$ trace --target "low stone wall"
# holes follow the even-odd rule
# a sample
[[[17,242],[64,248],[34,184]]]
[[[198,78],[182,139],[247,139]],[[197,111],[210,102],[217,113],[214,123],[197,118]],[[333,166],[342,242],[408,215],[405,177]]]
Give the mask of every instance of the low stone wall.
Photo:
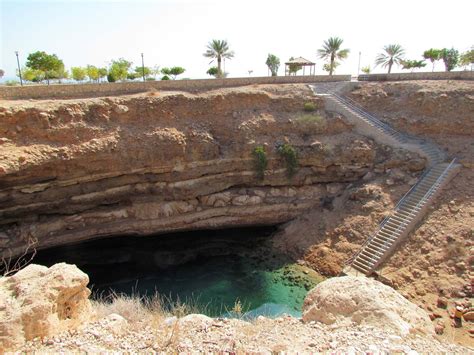
[[[5,86],[0,88],[0,99],[25,99],[76,98],[95,97],[115,95],[132,94],[156,90],[174,90],[195,91],[260,84],[312,83],[317,82],[340,81],[351,81],[350,75],[322,75],[320,76],[289,76],[234,78],[220,79],[179,80],[136,82],[110,83],[92,84],[68,84],[40,85],[17,86],[11,87]]]
[[[474,72],[470,71],[458,71],[456,72],[427,72],[405,73],[378,74],[371,74],[359,75],[358,78],[359,81],[393,81],[416,80],[474,80]]]

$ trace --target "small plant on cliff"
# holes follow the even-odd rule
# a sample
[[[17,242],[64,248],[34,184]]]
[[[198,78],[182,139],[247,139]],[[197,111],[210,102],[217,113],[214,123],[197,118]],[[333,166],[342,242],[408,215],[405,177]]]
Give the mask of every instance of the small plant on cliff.
[[[255,147],[252,153],[253,154],[254,162],[254,167],[256,171],[257,175],[259,179],[263,179],[264,177],[264,172],[267,167],[268,163],[268,162],[265,150],[263,146],[258,146],[256,147]]]
[[[316,110],[316,105],[312,102],[306,102],[304,105],[304,111],[308,112],[312,112]]]
[[[302,125],[307,129],[311,129],[312,131],[315,129],[319,131],[323,131],[325,130],[327,126],[327,122],[325,118],[324,118],[318,114],[314,113],[310,114],[306,113],[305,114],[301,114],[297,116],[295,122],[300,125]]]
[[[277,150],[280,155],[285,161],[287,173],[288,177],[291,178],[296,172],[298,165],[296,150],[295,151],[294,147],[287,143],[280,145],[277,149]]]
[[[6,250],[5,253],[10,255],[5,256],[0,259],[0,277],[10,276],[14,274],[25,267],[32,262],[37,253],[36,246],[38,242],[37,238],[30,235],[26,241],[23,251],[21,255],[14,258],[12,256],[12,250]]]

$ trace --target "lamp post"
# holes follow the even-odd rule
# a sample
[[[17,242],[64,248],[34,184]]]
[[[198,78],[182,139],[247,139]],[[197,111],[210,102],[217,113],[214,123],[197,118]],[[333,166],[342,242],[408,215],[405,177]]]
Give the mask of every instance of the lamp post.
[[[21,86],[23,86],[22,77],[20,65],[19,60],[19,53],[20,52],[16,51],[15,52],[16,55],[18,68],[20,81]]]
[[[359,54],[358,69],[357,74],[359,77],[360,69],[360,65],[361,57],[361,53],[359,50]]]
[[[142,61],[142,71],[143,81],[145,81],[145,77],[144,62],[144,55],[145,54],[141,53]]]

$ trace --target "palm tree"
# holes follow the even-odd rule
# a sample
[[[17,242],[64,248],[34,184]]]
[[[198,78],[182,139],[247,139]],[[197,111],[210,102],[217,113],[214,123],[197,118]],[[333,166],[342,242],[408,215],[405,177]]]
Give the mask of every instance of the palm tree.
[[[234,52],[229,49],[229,46],[226,40],[213,40],[207,44],[207,51],[203,55],[209,58],[217,59],[218,76],[222,78],[223,74],[221,67],[222,58],[230,59],[234,57]]]
[[[399,44],[392,44],[384,47],[385,53],[381,53],[377,55],[375,62],[376,65],[380,65],[384,68],[388,66],[388,73],[390,73],[392,68],[393,64],[399,65],[402,60],[403,60],[404,50]]]
[[[320,58],[325,59],[329,59],[329,75],[332,75],[334,70],[337,65],[335,60],[341,60],[347,58],[350,51],[349,49],[340,49],[343,41],[341,38],[335,37],[331,37],[323,43],[323,48],[318,49],[318,54]]]

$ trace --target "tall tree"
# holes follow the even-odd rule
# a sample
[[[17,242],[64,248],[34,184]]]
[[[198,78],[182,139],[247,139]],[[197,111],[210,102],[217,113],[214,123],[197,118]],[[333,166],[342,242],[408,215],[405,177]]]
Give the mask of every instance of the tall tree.
[[[78,81],[82,81],[86,78],[87,74],[86,68],[80,67],[71,67],[71,72],[73,80]]]
[[[163,68],[161,72],[167,76],[171,75],[173,78],[173,80],[175,80],[177,76],[185,72],[185,69],[181,67],[176,66],[176,67],[167,68]]]
[[[329,70],[329,75],[332,75],[337,65],[337,60],[342,60],[347,58],[350,51],[349,49],[340,49],[343,42],[342,38],[334,37],[330,37],[329,39],[323,42],[323,47],[320,49],[318,49],[318,54],[320,58],[324,59],[329,60],[329,67],[327,67]]]
[[[459,63],[460,65],[465,67],[469,65],[471,65],[471,70],[472,72],[472,67],[474,63],[474,47],[473,47],[468,51],[464,52],[460,57]]]
[[[381,53],[377,55],[375,62],[376,65],[381,65],[383,68],[388,67],[388,73],[391,73],[391,69],[394,64],[399,65],[403,58],[404,52],[403,48],[398,44],[391,44],[384,47],[385,53]]]
[[[134,70],[137,78],[143,77],[144,74],[145,78],[146,79],[152,75],[153,71],[153,69],[149,67],[144,66],[146,67],[137,66]]]
[[[444,62],[445,68],[446,71],[450,71],[454,69],[457,65],[459,60],[459,54],[458,50],[454,49],[455,48],[447,49],[445,48],[441,50],[441,58]]]
[[[98,71],[99,81],[103,78],[107,77],[108,72],[107,68],[103,67],[102,68],[98,68]]]
[[[112,60],[110,67],[109,66],[108,79],[109,81],[113,82],[121,80],[126,80],[128,76],[128,72],[132,64],[133,63],[122,58],[120,58],[116,60]]]
[[[98,81],[99,79],[99,69],[95,66],[91,65],[87,65],[86,70],[87,77],[89,77],[89,80],[94,81]]]
[[[208,43],[206,52],[203,55],[208,58],[212,58],[217,60],[218,77],[223,77],[222,64],[222,59],[232,59],[235,55],[233,51],[231,51],[228,44],[226,40],[216,40],[214,39]],[[212,63],[213,61],[209,62]]]
[[[268,54],[267,58],[266,63],[265,63],[270,71],[272,76],[277,76],[278,74],[278,70],[280,65],[280,61],[278,57],[277,56],[272,54]]]
[[[37,51],[28,55],[27,60],[26,66],[34,70],[39,70],[43,72],[47,81],[49,86],[49,79],[55,77],[55,72],[64,71],[64,63],[58,58],[56,54],[50,55],[43,51]]]
[[[61,83],[61,80],[70,78],[69,77],[69,72],[65,69],[64,64],[61,63],[61,64],[58,69],[54,70],[51,74],[51,78],[54,79],[58,79],[58,82]]]
[[[441,51],[440,49],[436,49],[432,48],[428,50],[426,50],[423,54],[423,58],[427,60],[430,60],[432,64],[432,73],[434,70],[435,61],[439,60],[441,56]]]

